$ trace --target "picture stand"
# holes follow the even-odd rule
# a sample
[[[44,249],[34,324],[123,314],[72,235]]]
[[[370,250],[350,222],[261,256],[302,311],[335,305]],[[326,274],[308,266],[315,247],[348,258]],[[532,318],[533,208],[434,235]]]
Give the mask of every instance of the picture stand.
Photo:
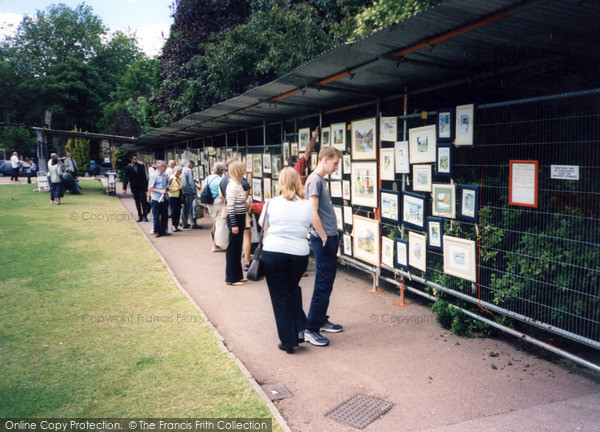
[[[376,273],[371,275],[373,278],[373,285],[372,289],[371,289],[366,292],[373,294],[378,294],[382,292],[382,291],[383,290],[379,289],[379,285],[380,269],[378,268],[376,272]]]
[[[397,302],[393,303],[393,305],[404,307],[410,305],[410,303],[404,301],[404,292],[406,289],[404,278],[402,277],[399,282],[400,298],[401,299]]]

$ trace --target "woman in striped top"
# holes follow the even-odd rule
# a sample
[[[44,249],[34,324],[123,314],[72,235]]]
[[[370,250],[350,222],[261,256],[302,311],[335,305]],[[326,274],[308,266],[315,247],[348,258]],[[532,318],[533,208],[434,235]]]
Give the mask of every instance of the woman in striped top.
[[[243,285],[244,282],[241,261],[246,212],[246,193],[241,185],[241,181],[245,171],[245,165],[240,161],[235,161],[228,166],[230,177],[226,190],[227,218],[227,224],[230,230],[229,243],[226,253],[226,283],[229,285]]]

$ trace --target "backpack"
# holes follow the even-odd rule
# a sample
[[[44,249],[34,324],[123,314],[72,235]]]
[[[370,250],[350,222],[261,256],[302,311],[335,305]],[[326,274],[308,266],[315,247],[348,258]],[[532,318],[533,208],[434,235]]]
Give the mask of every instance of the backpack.
[[[212,193],[209,187],[211,183],[207,183],[206,187],[203,189],[200,195],[200,202],[204,204],[212,204],[214,203],[214,199],[212,195]]]

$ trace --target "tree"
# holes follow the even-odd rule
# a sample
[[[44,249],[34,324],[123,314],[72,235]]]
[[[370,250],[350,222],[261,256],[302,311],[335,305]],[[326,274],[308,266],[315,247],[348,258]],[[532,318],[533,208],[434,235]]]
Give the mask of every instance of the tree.
[[[23,152],[32,150],[36,148],[36,139],[32,136],[31,131],[27,129],[24,125],[12,125],[4,128],[0,137],[0,146],[7,152],[19,151]]]
[[[71,152],[76,162],[80,173],[84,173],[88,171],[90,166],[90,142],[88,139],[78,138],[69,138],[67,144],[65,148],[67,152]],[[74,128],[74,131],[81,132],[81,129]]]

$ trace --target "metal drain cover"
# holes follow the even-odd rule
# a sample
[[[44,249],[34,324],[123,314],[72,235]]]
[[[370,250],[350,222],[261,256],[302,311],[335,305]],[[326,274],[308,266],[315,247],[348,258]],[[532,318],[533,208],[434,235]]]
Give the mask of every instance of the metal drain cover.
[[[392,408],[393,404],[379,399],[367,396],[362,394],[358,394],[327,413],[325,416],[342,423],[344,423],[358,429],[362,429],[380,417]]]
[[[261,387],[267,395],[271,401],[275,401],[287,398],[293,397],[293,395],[285,386],[276,384],[262,384]]]

